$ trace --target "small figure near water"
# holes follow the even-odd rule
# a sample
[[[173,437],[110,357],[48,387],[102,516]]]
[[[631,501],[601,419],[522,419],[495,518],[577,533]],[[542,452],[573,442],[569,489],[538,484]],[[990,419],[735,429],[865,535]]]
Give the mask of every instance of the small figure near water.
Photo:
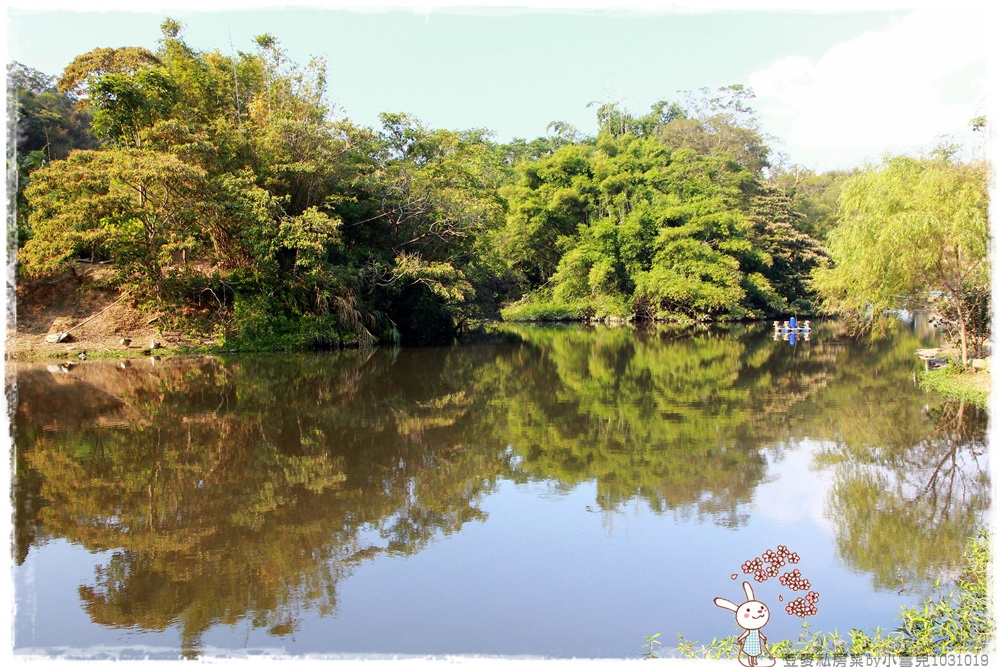
[[[745,667],[772,667],[775,663],[775,659],[767,651],[767,637],[759,631],[768,622],[770,614],[768,607],[762,602],[755,600],[752,588],[748,582],[743,582],[743,587],[748,600],[739,605],[720,597],[714,597],[715,606],[735,612],[736,624],[745,631],[737,639],[740,645],[739,663]]]

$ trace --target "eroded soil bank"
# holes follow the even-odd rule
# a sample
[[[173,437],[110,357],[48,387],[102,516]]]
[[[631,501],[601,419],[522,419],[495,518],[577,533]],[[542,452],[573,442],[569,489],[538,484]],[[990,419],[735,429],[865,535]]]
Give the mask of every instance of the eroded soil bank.
[[[16,284],[16,303],[7,305],[5,356],[10,359],[77,357],[83,351],[89,356],[127,356],[148,354],[153,340],[159,346],[154,353],[194,350],[211,346],[214,341],[195,332],[182,332],[164,328],[165,317],[163,312],[138,308],[129,298],[116,289],[107,287],[104,279],[109,270],[104,267],[79,264],[73,273]],[[56,343],[46,340],[53,334],[67,332],[69,336],[62,342]]]

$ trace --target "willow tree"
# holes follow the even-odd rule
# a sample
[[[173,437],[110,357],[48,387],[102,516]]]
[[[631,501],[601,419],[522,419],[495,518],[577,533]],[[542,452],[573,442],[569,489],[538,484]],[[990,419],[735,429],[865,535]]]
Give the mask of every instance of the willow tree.
[[[845,183],[840,202],[840,225],[829,236],[829,251],[833,266],[813,271],[814,284],[823,298],[825,311],[853,316],[862,328],[873,329],[883,320],[887,310],[928,305],[940,316],[951,313],[964,364],[968,362],[974,322],[989,321],[968,304],[984,301],[971,298],[980,293],[989,293],[989,240],[987,168],[983,162],[959,163],[945,155],[924,158],[888,157],[880,166],[857,173]]]

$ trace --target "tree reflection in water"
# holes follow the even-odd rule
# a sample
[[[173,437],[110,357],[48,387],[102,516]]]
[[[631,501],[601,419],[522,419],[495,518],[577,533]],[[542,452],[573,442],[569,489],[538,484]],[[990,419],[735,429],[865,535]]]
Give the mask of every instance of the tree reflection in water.
[[[235,361],[174,359],[154,371],[87,363],[67,383],[39,368],[19,373],[16,435],[19,475],[41,481],[33,491],[28,480],[18,486],[22,496],[39,495],[45,500],[34,518],[19,517],[18,545],[22,560],[35,533],[69,539],[92,550],[115,550],[110,563],[79,593],[93,621],[112,626],[160,630],[176,623],[182,627],[185,654],[197,655],[201,635],[213,625],[247,619],[277,635],[295,630],[297,610],[310,606],[325,614],[336,607],[336,586],[355,564],[383,552],[412,553],[437,534],[458,530],[465,522],[483,518],[476,505],[500,472],[511,468],[505,448],[469,448],[450,436],[427,438],[466,416],[468,408],[460,393],[447,391],[456,378],[446,360],[425,385],[398,383],[386,373],[393,366],[391,355],[352,353],[311,358]],[[121,399],[106,406],[109,393]]]
[[[596,504],[609,516],[635,500],[682,520],[710,521],[727,531],[746,525],[756,488],[771,475],[768,462],[806,438],[826,442],[815,463],[835,471],[828,507],[842,559],[873,575],[878,587],[923,586],[960,554],[963,542],[982,523],[989,503],[984,412],[924,395],[911,385],[916,338],[860,346],[845,340],[836,325],[820,324],[808,346],[775,345],[765,327],[728,327],[679,338],[664,328],[519,327],[507,329],[492,342],[462,347],[237,358],[172,358],[154,366],[89,361],[60,376],[32,364],[17,370],[15,516],[17,561],[39,540],[62,537],[94,550],[112,550],[111,560],[78,592],[91,619],[107,626],[156,630],[181,626],[185,655],[196,656],[208,628],[245,619],[275,635],[294,634],[305,609],[331,614],[337,607],[337,586],[357,565],[385,554],[414,554],[434,539],[486,518],[480,504],[500,480],[544,480],[566,488],[597,482]]]
[[[851,440],[828,444],[821,456],[822,465],[832,467],[835,479],[827,511],[835,526],[837,546],[842,558],[860,570],[871,572],[876,588],[928,593],[937,573],[948,569],[956,576],[966,541],[983,524],[990,505],[990,482],[986,440],[987,412],[954,399],[927,410],[927,433],[908,441]]]

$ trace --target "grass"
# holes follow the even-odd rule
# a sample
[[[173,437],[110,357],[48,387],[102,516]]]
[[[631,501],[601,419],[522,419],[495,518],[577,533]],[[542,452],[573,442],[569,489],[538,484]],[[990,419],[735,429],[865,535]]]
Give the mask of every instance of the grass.
[[[504,321],[511,322],[542,321],[548,322],[559,321],[615,320],[627,321],[632,319],[632,313],[625,298],[608,295],[597,295],[584,299],[565,301],[555,297],[550,289],[543,289],[501,309],[501,315]]]
[[[549,302],[542,302],[524,301],[505,307],[502,311],[502,316],[505,321],[512,322],[541,321],[571,321],[583,319],[584,315],[579,308],[565,304],[557,304]]]
[[[902,610],[899,617],[899,627],[893,631],[878,628],[866,632],[854,628],[845,637],[836,632],[812,632],[807,622],[796,641],[782,640],[769,648],[774,657],[784,660],[797,660],[851,656],[925,656],[955,653],[982,653],[991,645],[996,633],[996,627],[991,600],[990,553],[989,535],[984,529],[970,543],[966,551],[957,589],[949,594]],[[679,636],[678,653],[686,658],[736,659],[739,653],[739,646],[734,637],[715,639],[707,646],[700,646]],[[661,657],[648,636],[643,653],[648,657]]]
[[[923,372],[920,378],[920,385],[923,389],[935,392],[974,404],[982,408],[987,408],[990,392],[990,374],[983,371],[976,372],[954,363],[950,363],[942,368]]]

